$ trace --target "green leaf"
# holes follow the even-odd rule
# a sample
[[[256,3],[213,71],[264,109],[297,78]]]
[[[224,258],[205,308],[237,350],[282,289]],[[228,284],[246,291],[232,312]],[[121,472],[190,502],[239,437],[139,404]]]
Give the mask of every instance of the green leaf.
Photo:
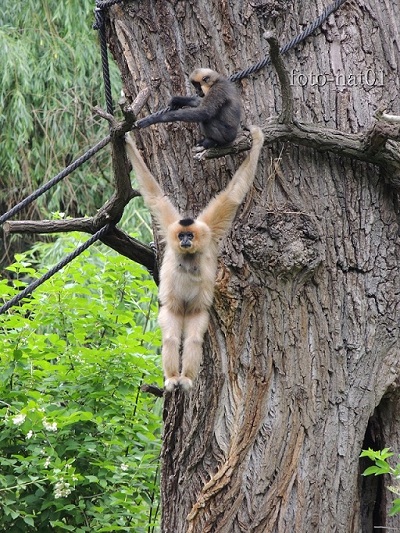
[[[392,506],[389,512],[389,516],[393,516],[399,513],[400,513],[400,499],[396,499],[392,502]]]
[[[50,525],[53,527],[58,527],[65,530],[71,531],[75,531],[75,526],[68,525],[60,521],[56,520],[57,521],[50,521]]]
[[[378,475],[379,475],[387,473],[388,472],[384,471],[379,467],[375,466],[372,466],[368,468],[361,474],[364,476],[373,475],[371,474]]]
[[[22,518],[25,523],[33,527],[34,527],[35,524],[33,518],[29,516],[23,516]]]

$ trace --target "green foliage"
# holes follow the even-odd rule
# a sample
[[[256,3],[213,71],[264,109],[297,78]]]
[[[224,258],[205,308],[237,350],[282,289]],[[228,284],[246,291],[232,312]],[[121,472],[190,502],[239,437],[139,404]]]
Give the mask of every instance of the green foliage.
[[[0,166],[2,170],[0,178],[0,204],[6,209],[47,181],[108,133],[108,127],[105,121],[93,116],[92,109],[94,105],[105,106],[100,54],[97,31],[92,29],[94,0],[72,0],[68,2],[53,0],[15,2],[11,0],[2,0],[0,14],[0,70],[2,77],[0,88]],[[64,211],[71,215],[93,214],[109,195],[111,190],[109,150],[106,149],[86,163],[39,201],[39,206],[46,205],[48,211]],[[121,84],[117,70],[110,57],[112,89],[114,95],[119,94]]]
[[[123,531],[148,533],[157,531],[158,491],[158,461],[160,449],[161,401],[139,391],[142,382],[162,384],[159,355],[159,332],[155,325],[156,302],[153,283],[141,267],[118,256],[101,253],[97,244],[38,289],[19,307],[0,317],[0,532],[90,532]],[[6,301],[26,285],[25,281],[39,275],[25,255],[20,255],[8,269],[16,279],[12,286],[4,279],[0,281],[0,299]]]
[[[367,457],[373,461],[375,465],[367,468],[362,475],[366,476],[371,475],[376,475],[389,474],[395,479],[397,483],[396,485],[388,486],[388,489],[396,495],[400,496],[400,462],[393,468],[386,460],[394,455],[390,450],[390,448],[385,448],[382,450],[375,451],[369,448],[368,450],[363,450],[359,457]],[[392,502],[392,506],[389,513],[392,516],[400,512],[400,498],[397,498]]]

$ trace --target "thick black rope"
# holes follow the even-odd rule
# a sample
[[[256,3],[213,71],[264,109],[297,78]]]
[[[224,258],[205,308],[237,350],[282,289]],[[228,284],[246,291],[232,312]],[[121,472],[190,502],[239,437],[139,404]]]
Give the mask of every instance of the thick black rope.
[[[323,24],[323,22],[343,4],[348,0],[336,0],[332,4],[325,8],[321,15],[314,20],[307,28],[280,49],[281,54],[284,54],[296,46],[308,37],[319,27]],[[269,56],[266,57],[253,65],[228,77],[228,80],[235,82],[243,79],[257,72],[270,64],[271,61]],[[170,111],[171,107],[166,107],[148,116],[156,117]],[[140,128],[141,120],[135,122],[134,128]]]
[[[93,147],[86,152],[48,182],[17,204],[10,210],[1,216],[0,217],[0,225],[19,212],[43,194],[60,181],[70,174],[77,168],[89,159],[110,142],[112,136],[108,135]]]
[[[125,0],[96,0],[96,7],[103,10],[108,8],[112,6],[123,2]]]
[[[0,314],[4,313],[34,291],[38,287],[69,263],[86,250],[95,242],[103,237],[115,224],[109,223],[103,227],[98,231],[89,239],[74,251],[69,254],[41,277],[30,284],[23,290],[3,305],[0,309]]]
[[[307,28],[288,43],[281,47],[280,53],[284,54],[299,44],[312,34],[316,29],[322,25],[329,16],[337,10],[340,6],[346,2],[346,0],[337,0],[323,10],[320,16],[311,23]],[[243,79],[269,65],[271,61],[269,55],[262,60],[246,69],[230,76],[228,79],[233,82]]]
[[[113,116],[113,105],[111,85],[109,68],[108,53],[107,47],[105,23],[104,8],[98,5],[109,3],[104,1],[102,2],[96,2],[95,17],[95,23],[93,27],[98,30],[99,34],[100,45],[102,64],[103,77],[107,112]],[[110,4],[117,3],[121,0],[108,0],[114,2]]]

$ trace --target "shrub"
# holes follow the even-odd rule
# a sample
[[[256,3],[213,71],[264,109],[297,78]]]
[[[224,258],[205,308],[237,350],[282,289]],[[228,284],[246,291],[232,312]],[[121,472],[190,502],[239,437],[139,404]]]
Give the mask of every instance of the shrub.
[[[80,532],[132,531],[136,533],[157,531],[158,491],[158,459],[160,450],[161,402],[141,392],[140,387],[144,381],[161,385],[162,377],[159,354],[160,336],[155,324],[156,302],[154,284],[141,267],[119,256],[107,256],[93,247],[40,288],[20,306],[0,317],[0,414],[0,530],[12,533],[31,531],[49,532],[68,531]],[[20,255],[9,270],[15,278],[12,286],[5,280],[0,281],[0,297],[5,301],[25,285],[24,280],[39,275],[25,256]]]

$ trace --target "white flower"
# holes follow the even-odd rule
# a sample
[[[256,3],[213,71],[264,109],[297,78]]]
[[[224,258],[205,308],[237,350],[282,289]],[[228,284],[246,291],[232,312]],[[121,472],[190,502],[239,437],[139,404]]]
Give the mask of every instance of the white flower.
[[[31,430],[27,433],[26,438],[29,439],[33,436],[33,431]]]
[[[122,463],[120,466],[121,470],[123,471],[127,471],[129,468],[130,467],[126,464]]]
[[[72,491],[72,490],[69,483],[63,481],[61,477],[60,481],[56,482],[54,486],[54,496],[57,500],[59,498],[68,496]]]
[[[26,414],[21,413],[12,418],[13,423],[18,426],[22,424],[23,424],[26,418]]]
[[[44,466],[44,468],[48,468],[50,466],[51,458],[52,457],[48,456],[45,461]]]
[[[46,420],[46,418],[44,418],[42,423],[43,423],[44,428],[48,431],[55,432],[57,431],[57,423],[55,422],[51,423]]]

